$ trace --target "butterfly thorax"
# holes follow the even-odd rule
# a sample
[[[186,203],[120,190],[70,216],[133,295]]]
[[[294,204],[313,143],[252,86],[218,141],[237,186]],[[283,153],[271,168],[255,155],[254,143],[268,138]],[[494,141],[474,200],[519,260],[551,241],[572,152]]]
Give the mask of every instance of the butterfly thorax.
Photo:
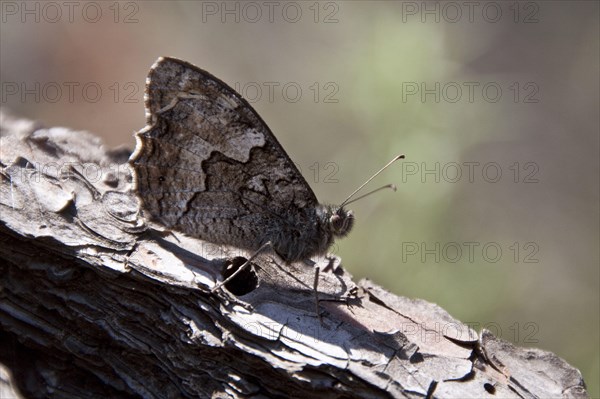
[[[335,238],[345,237],[350,231],[354,222],[353,212],[336,206],[319,204],[317,207],[304,209],[301,215],[295,218],[296,223],[281,231],[275,237],[271,237],[274,249],[285,261],[290,262],[308,259],[315,256],[325,255],[333,243]]]

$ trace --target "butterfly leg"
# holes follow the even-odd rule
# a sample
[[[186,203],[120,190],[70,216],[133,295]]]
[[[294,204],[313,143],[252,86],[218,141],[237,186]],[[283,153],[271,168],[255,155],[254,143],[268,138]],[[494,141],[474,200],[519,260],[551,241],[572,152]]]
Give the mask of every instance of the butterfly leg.
[[[319,307],[319,302],[318,289],[317,291],[318,286],[318,282],[319,278],[320,270],[318,266],[316,266],[315,269],[315,274],[314,278],[313,287],[315,298],[315,307],[316,313],[320,323],[323,324],[323,323]]]
[[[211,293],[213,293],[219,289],[230,281],[248,266],[252,261],[254,259],[264,250],[268,247],[272,247],[272,243],[269,241],[264,244],[242,265],[232,274],[224,280],[216,285],[211,289]]]

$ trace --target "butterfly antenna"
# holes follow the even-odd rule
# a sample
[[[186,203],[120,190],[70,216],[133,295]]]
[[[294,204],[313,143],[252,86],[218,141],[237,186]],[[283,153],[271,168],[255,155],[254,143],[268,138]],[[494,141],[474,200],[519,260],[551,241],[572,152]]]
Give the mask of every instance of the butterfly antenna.
[[[359,187],[346,198],[339,207],[341,208],[349,203],[355,201],[350,201],[354,195],[355,195],[362,189],[372,180],[392,164],[396,161],[400,159],[404,159],[406,157],[402,154],[395,157],[367,180]],[[374,192],[384,188],[389,187],[390,186],[385,186],[373,191]],[[371,194],[372,192],[362,196],[356,199],[362,198],[367,195]]]
[[[394,184],[389,184],[384,186],[383,186],[369,192],[351,200],[344,203],[344,205],[347,205],[355,202],[374,193],[384,189],[391,189],[396,192],[397,188]]]

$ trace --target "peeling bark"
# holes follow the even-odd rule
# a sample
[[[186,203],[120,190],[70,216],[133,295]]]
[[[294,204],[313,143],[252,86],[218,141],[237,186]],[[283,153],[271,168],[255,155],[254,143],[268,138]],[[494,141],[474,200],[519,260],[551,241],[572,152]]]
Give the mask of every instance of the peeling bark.
[[[313,286],[314,269],[304,264],[283,265],[274,255],[266,253],[255,258],[251,269],[241,273],[221,290],[210,291],[229,269],[237,267],[253,254],[233,248],[216,246],[147,224],[140,214],[138,201],[130,191],[131,175],[126,164],[128,149],[107,150],[96,136],[63,128],[45,128],[33,122],[2,115],[0,131],[0,282],[0,394],[10,397],[10,389],[25,397],[133,397],[156,398],[189,397],[281,397],[378,398],[398,397],[483,398],[587,397],[581,373],[554,354],[536,349],[518,348],[484,330],[478,333],[429,302],[396,296],[366,279],[356,284],[335,258],[318,259],[317,266],[330,271],[320,273],[318,288],[322,321],[316,316]]]

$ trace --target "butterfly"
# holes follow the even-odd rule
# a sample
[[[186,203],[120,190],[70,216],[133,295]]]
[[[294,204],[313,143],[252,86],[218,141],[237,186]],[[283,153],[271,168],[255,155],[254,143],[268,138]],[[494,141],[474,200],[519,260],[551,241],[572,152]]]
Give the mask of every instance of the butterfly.
[[[251,251],[258,251],[268,244],[287,264],[325,254],[336,238],[344,237],[351,231],[355,220],[353,212],[343,207],[348,201],[339,206],[319,203],[310,187],[267,125],[247,101],[228,85],[204,70],[179,59],[162,57],[152,67],[147,78],[145,98],[147,126],[136,134],[136,148],[129,161],[134,171],[134,189],[141,201],[144,214],[154,221],[168,228],[213,243],[233,246]]]

